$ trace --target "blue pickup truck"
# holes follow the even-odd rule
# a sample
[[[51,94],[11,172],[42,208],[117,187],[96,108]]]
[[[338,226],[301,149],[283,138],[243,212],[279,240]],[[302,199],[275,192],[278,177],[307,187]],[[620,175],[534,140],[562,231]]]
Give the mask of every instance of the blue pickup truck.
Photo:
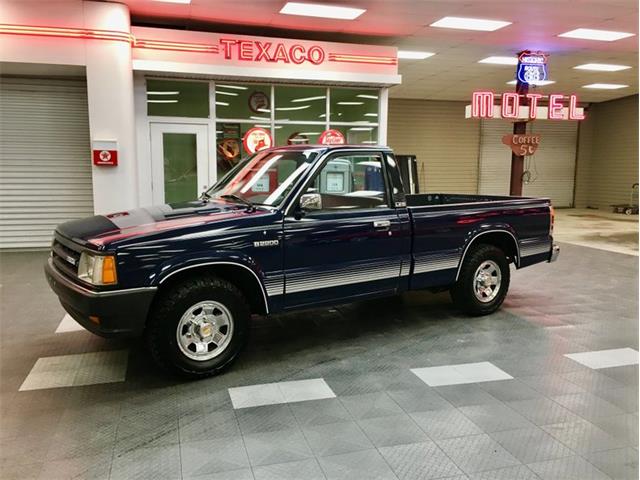
[[[45,271],[48,282],[67,312],[89,331],[102,336],[145,336],[154,359],[166,369],[195,378],[219,373],[236,358],[246,340],[251,314],[263,315],[394,295],[411,290],[449,290],[455,305],[472,316],[490,314],[501,306],[510,283],[510,263],[519,268],[555,260],[559,251],[552,238],[554,214],[549,199],[449,194],[405,194],[394,153],[385,147],[299,145],[260,151],[239,163],[197,200],[90,217],[62,224],[56,230]]]

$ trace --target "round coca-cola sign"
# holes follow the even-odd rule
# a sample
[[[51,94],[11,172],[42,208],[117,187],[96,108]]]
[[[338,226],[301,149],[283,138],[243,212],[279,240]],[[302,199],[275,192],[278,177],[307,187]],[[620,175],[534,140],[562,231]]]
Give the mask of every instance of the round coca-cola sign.
[[[346,143],[345,137],[344,137],[343,133],[337,130],[333,129],[323,131],[319,138],[319,143],[327,145],[341,145]]]

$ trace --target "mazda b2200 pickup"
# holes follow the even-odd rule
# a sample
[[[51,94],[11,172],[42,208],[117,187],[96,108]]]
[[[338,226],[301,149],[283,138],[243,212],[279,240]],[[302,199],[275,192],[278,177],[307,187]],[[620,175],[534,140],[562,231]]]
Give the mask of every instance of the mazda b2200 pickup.
[[[216,374],[230,364],[244,345],[252,316],[319,307],[425,289],[450,290],[454,303],[470,316],[491,314],[502,305],[510,283],[510,264],[519,269],[541,262],[554,261],[559,252],[552,239],[553,211],[549,199],[477,195],[437,194],[405,194],[394,152],[385,147],[300,145],[260,151],[239,163],[197,200],[120,212],[67,222],[57,228],[45,271],[49,283],[67,312],[89,331],[102,336],[144,336],[156,361],[170,370],[193,378]]]

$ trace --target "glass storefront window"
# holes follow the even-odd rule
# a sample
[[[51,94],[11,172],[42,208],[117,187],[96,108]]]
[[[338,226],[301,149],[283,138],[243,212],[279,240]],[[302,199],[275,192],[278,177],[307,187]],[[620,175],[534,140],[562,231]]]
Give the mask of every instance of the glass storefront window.
[[[305,124],[287,124],[283,125],[275,125],[275,145],[278,146],[292,145],[311,144],[317,144],[321,134],[325,129],[324,124],[313,125]]]
[[[247,120],[270,123],[271,115],[271,85],[238,84],[229,82],[221,82],[215,84],[215,91],[216,113],[217,118]]]
[[[275,120],[309,121],[324,122],[326,111],[326,87],[320,87],[278,86],[275,86]]]
[[[378,113],[379,91],[374,89],[330,88],[330,113],[332,122],[356,122],[365,124],[369,123],[378,124]]]
[[[347,144],[358,144],[373,145],[378,144],[378,128],[373,126],[352,125],[348,126],[342,125],[331,125],[330,128],[342,132],[345,137]]]
[[[163,116],[209,118],[209,103],[208,98],[209,86],[208,82],[180,81],[147,79],[147,112],[149,116]]]

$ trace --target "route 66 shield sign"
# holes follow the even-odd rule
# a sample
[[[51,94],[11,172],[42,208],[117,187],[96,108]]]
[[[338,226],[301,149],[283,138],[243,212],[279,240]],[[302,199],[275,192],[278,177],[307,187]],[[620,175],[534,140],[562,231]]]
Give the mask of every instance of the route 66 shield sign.
[[[532,84],[542,81],[547,80],[548,76],[547,65],[547,55],[541,52],[534,52],[526,51],[521,53],[518,59],[517,76],[518,80],[523,83]]]

